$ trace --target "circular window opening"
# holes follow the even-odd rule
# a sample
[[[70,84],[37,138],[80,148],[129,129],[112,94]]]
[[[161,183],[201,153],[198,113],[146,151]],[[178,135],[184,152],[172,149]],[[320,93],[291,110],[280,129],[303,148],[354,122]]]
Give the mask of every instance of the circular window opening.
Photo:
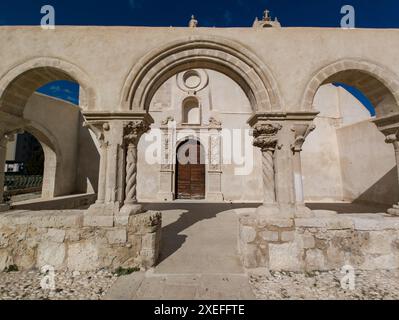
[[[186,87],[192,89],[198,87],[201,83],[201,78],[198,72],[193,70],[186,72],[183,77],[183,80]]]

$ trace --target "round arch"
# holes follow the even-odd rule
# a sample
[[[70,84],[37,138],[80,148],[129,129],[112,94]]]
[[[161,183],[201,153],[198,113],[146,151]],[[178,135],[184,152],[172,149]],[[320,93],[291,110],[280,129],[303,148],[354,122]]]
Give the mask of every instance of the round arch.
[[[133,68],[127,77],[121,93],[122,100],[121,105],[124,110],[148,111],[150,102],[153,96],[158,89],[167,79],[176,74],[191,69],[211,69],[222,73],[230,77],[242,88],[249,99],[254,111],[282,111],[283,105],[277,84],[270,70],[251,52],[240,44],[223,38],[215,37],[192,36],[183,40],[179,40],[152,51],[142,58]]]
[[[42,199],[50,199],[62,194],[59,185],[62,180],[62,156],[61,149],[59,143],[56,139],[51,132],[41,125],[35,122],[30,121],[30,123],[23,129],[30,133],[38,140],[42,147],[44,154],[44,168],[42,190]]]
[[[80,105],[81,109],[86,110],[94,109],[96,98],[96,93],[87,74],[77,66],[71,63],[58,58],[46,57],[42,57],[29,60],[14,67],[1,77],[0,82],[0,110],[2,110],[16,116],[22,116],[24,108],[29,98],[37,89],[50,82],[60,80],[76,81],[81,86],[80,99]]]
[[[377,117],[384,116],[399,112],[399,82],[394,74],[385,68],[373,63],[366,61],[351,59],[344,59],[335,62],[321,69],[313,75],[312,79],[309,81],[302,99],[301,110],[306,111],[313,111],[313,99],[321,85],[333,83],[343,83],[358,88],[370,101],[376,109]]]

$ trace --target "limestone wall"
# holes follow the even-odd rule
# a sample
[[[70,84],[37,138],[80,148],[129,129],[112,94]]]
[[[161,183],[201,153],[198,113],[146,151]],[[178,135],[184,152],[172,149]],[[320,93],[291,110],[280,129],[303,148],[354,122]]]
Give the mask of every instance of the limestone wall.
[[[120,226],[103,228],[95,227],[83,227],[83,211],[73,210],[75,211],[60,211],[55,214],[53,211],[42,211],[38,212],[16,211],[7,213],[0,216],[0,272],[10,265],[16,265],[19,270],[28,270],[34,268],[39,268],[45,265],[50,265],[59,270],[63,269],[83,271],[97,270],[103,268],[113,270],[119,267],[137,267],[148,268],[154,265],[158,256],[160,239],[161,221],[160,213],[149,212],[130,217],[127,227]]]
[[[367,120],[362,122],[350,125],[337,129],[337,136],[339,148],[343,186],[343,196],[345,200],[386,204],[390,205],[399,201],[399,190],[397,176],[396,163],[392,145],[385,143],[385,137],[377,128],[374,124]]]
[[[239,238],[239,249],[245,268],[268,268],[274,271],[317,271],[340,269],[346,265],[350,265],[356,269],[366,270],[385,269],[399,269],[399,219],[380,215],[326,215],[320,214],[313,217],[297,219],[269,219],[260,217],[253,214],[249,214],[240,217]]]
[[[371,121],[371,116],[368,110],[351,94],[344,89],[333,85],[324,85],[318,91],[314,100],[314,106],[320,112],[314,121],[316,128],[306,139],[301,156],[305,200],[310,202],[315,201],[366,201],[372,203],[392,204],[398,201],[398,190],[393,147],[385,143],[384,136]]]
[[[34,57],[55,57],[69,62],[83,70],[95,91],[96,97],[95,109],[100,110],[118,110],[122,99],[120,95],[127,75],[133,66],[148,53],[172,42],[193,39],[189,37],[211,37],[233,41],[257,56],[271,71],[272,76],[276,79],[281,96],[284,97],[282,108],[286,110],[297,110],[301,104],[306,86],[317,72],[326,66],[342,59],[357,59],[377,64],[397,75],[399,74],[397,59],[399,44],[398,30],[361,29],[345,30],[338,28],[268,28],[264,29],[250,28],[181,28],[173,27],[157,28],[135,27],[98,27],[76,26],[68,27],[58,26],[54,31],[42,30],[40,26],[24,27],[0,27],[0,39],[3,46],[1,57],[0,74],[4,75],[12,68]],[[93,52],[102,52],[93,57]]]

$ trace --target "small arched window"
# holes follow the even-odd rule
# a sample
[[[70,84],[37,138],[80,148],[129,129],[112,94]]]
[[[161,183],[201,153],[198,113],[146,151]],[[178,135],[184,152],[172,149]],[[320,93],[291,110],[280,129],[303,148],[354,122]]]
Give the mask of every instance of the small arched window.
[[[198,99],[194,97],[190,97],[185,100],[184,100],[182,108],[183,108],[183,113],[182,120],[183,124],[200,124],[201,120],[200,107]]]

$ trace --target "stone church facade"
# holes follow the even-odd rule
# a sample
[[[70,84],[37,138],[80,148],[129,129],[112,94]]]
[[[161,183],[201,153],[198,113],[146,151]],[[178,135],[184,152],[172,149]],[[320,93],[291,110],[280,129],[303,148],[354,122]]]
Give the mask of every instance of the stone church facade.
[[[89,27],[58,27],[54,30],[43,30],[38,27],[0,27],[0,38],[3,44],[0,56],[0,168],[4,169],[7,142],[21,129],[30,132],[41,142],[45,155],[45,168],[42,199],[13,208],[1,202],[0,228],[1,232],[0,267],[15,263],[23,268],[51,264],[57,267],[81,270],[103,267],[132,266],[150,267],[156,263],[161,239],[161,213],[144,211],[142,203],[198,200],[206,202],[262,203],[255,211],[241,212],[237,245],[246,268],[267,267],[278,270],[315,270],[336,268],[348,263],[360,268],[397,268],[399,264],[398,206],[399,194],[397,171],[399,126],[399,34],[397,30],[356,30],[305,28],[281,28],[278,22],[265,17],[251,28],[200,28],[192,21],[189,28]],[[80,108],[34,93],[40,87],[55,80],[70,80],[80,84]],[[309,209],[304,202],[351,202],[390,207],[381,213],[339,215],[335,212]],[[375,117],[346,91],[336,84],[345,84],[358,88],[375,107]],[[196,149],[198,163],[179,164],[178,156]],[[89,209],[65,213],[86,204]],[[0,170],[0,185],[5,173]]]

